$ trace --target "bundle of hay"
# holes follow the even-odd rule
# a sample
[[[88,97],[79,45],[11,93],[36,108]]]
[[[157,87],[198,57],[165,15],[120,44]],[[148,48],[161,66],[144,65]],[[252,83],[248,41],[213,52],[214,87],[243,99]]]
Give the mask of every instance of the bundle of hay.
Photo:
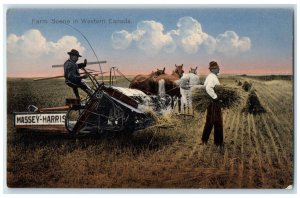
[[[231,108],[236,106],[239,102],[241,98],[240,93],[240,91],[238,87],[226,85],[227,86],[219,85],[214,88],[219,100],[222,100],[221,105],[222,108]],[[205,112],[205,111],[210,103],[212,102],[212,98],[207,94],[205,86],[202,86],[202,87],[194,89],[192,93],[192,100],[193,106],[197,111],[201,112]]]
[[[150,117],[151,117],[156,125],[160,125],[164,124],[167,125],[171,125],[172,123],[176,123],[176,117],[173,115],[171,110],[167,110],[159,112],[160,113],[153,111],[155,110],[149,109],[145,109],[145,113]]]
[[[242,82],[240,81],[238,81],[237,85],[240,86],[242,86]]]
[[[248,83],[250,82],[245,81],[242,86],[243,89],[248,92],[248,90],[249,92],[252,86],[252,84]]]
[[[246,104],[246,105],[243,110],[245,112],[256,115],[257,114],[265,113],[266,111],[261,104],[254,90],[252,90],[249,94]]]

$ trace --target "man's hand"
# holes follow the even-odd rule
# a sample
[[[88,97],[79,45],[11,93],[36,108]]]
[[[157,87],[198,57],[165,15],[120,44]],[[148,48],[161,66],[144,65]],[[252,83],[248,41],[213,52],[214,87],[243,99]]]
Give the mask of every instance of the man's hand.
[[[220,103],[220,105],[223,101],[221,99],[217,98],[212,100],[214,101],[212,102],[216,103]]]
[[[83,62],[84,66],[85,68],[87,64],[87,59],[84,59],[84,64]]]
[[[88,74],[87,76],[86,74],[81,77],[84,79],[88,78]]]

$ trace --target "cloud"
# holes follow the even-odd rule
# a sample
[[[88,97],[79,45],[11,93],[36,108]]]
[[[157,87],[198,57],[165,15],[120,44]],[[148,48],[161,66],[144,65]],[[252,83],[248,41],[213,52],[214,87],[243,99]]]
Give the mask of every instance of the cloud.
[[[191,17],[181,17],[176,24],[176,29],[171,30],[168,32],[164,32],[164,25],[155,21],[142,21],[137,24],[137,29],[131,32],[124,30],[114,32],[111,37],[114,49],[127,49],[134,43],[138,48],[148,53],[157,53],[162,50],[169,53],[173,52],[178,48],[180,48],[188,54],[194,54],[198,52],[201,47],[209,54],[217,53],[226,54],[230,54],[230,55],[248,51],[251,47],[251,41],[249,37],[239,37],[239,35],[233,31],[225,31],[224,33],[220,33],[216,38],[203,31],[200,23],[195,19]]]
[[[132,36],[129,32],[125,30],[120,30],[122,31],[114,32],[111,37],[113,43],[113,47],[116,49],[124,50],[124,49],[128,48],[132,41]]]
[[[62,37],[56,41],[51,41],[47,40],[39,30],[35,29],[31,29],[21,35],[9,34],[7,38],[7,59],[8,65],[7,69],[8,75],[25,76],[30,77],[33,75],[53,75],[53,72],[63,72],[59,69],[52,69],[50,65],[57,64],[63,64],[68,57],[67,52],[74,48],[78,50],[80,54],[84,54],[85,48],[81,44],[76,37],[67,35]]]
[[[239,38],[239,36],[233,31],[226,31],[225,33],[221,34],[218,35],[216,39],[217,48],[216,49],[218,52],[230,54],[236,54],[239,52],[244,52],[250,49],[251,45],[251,43],[250,38],[246,37]]]
[[[209,35],[208,34],[205,40],[204,39],[203,46],[205,50],[206,50],[208,54],[212,54],[216,51],[217,47],[217,42],[215,38]]]
[[[38,30],[32,30],[25,32],[23,36],[18,36],[14,34],[10,34],[8,37],[7,42],[7,46],[8,52],[14,54],[19,55],[23,55],[27,57],[30,57],[35,58],[47,51],[46,47],[47,43],[46,40]]]
[[[154,21],[143,21],[137,24],[137,30],[134,34],[134,37],[137,42],[137,44],[138,48],[146,52],[150,53],[154,53],[161,50],[163,47],[172,43],[172,39],[170,35],[166,34],[163,33],[164,29],[162,24]]]
[[[43,58],[47,59],[52,58],[60,59],[66,57],[66,53],[72,49],[77,49],[81,54],[84,53],[85,49],[77,39],[76,37],[72,36],[64,36],[55,42],[51,41],[47,41],[47,40],[38,29],[32,29],[25,32],[22,36],[18,36],[14,34],[10,34],[7,39],[7,50],[10,55],[16,56],[20,59],[27,59],[25,60],[32,59]]]
[[[142,21],[137,24],[137,29],[130,33],[128,31],[124,30],[114,32],[111,37],[114,49],[127,49],[131,43],[135,43],[136,46],[141,50],[147,53],[154,54],[158,52],[163,49],[167,52],[170,52],[174,50],[174,45],[172,37],[168,34],[164,33],[164,28],[162,24],[158,22],[154,21]]]
[[[173,35],[175,38],[177,42],[184,50],[185,51],[190,54],[193,54],[197,52],[199,47],[204,41],[207,37],[207,34],[202,31],[202,28],[200,23],[196,20],[191,17],[183,17],[182,19],[181,17],[177,23],[177,30],[172,31]]]

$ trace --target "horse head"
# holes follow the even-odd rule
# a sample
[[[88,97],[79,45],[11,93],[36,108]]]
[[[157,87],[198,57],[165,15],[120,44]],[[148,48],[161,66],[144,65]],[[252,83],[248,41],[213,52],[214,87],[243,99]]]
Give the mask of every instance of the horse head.
[[[155,78],[163,74],[165,74],[165,67],[161,70],[162,69],[157,69],[157,71],[152,71],[150,75],[150,77],[154,77]]]
[[[157,69],[157,71],[153,72],[152,71],[152,75],[156,77],[161,75],[164,74],[165,74],[165,67],[161,70],[162,69]]]
[[[156,74],[159,75],[165,74],[165,66],[162,70],[158,69],[157,68]]]
[[[177,65],[175,64],[176,69],[175,70],[173,73],[177,74],[179,77],[180,78],[181,78],[184,72],[183,68],[183,64],[181,65]]]
[[[195,68],[190,68],[189,74],[190,73],[197,74],[197,67]]]

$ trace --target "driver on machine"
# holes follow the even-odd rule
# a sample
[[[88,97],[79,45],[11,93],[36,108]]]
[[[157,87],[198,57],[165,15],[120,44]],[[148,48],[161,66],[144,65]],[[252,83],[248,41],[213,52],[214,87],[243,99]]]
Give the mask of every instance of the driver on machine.
[[[65,83],[72,88],[77,100],[80,100],[79,91],[78,93],[78,88],[80,88],[84,91],[91,97],[93,93],[92,89],[86,84],[84,78],[85,78],[89,77],[86,75],[82,76],[81,77],[79,73],[79,69],[82,68],[86,67],[87,61],[85,58],[84,63],[76,64],[77,60],[78,62],[78,57],[82,57],[77,50],[73,49],[69,52],[68,53],[70,57],[64,64],[64,71]]]

